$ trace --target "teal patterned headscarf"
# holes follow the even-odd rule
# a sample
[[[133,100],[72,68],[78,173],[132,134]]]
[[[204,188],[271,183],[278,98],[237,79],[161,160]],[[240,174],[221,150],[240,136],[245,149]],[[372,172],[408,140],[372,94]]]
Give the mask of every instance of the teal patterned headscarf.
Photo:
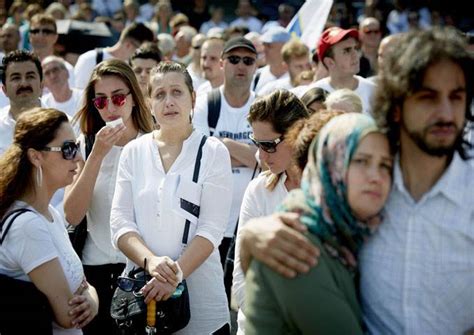
[[[361,114],[349,113],[335,117],[323,127],[319,135],[312,143],[309,150],[308,161],[302,176],[301,189],[291,191],[281,206],[281,210],[301,213],[301,222],[306,225],[311,233],[317,235],[330,254],[341,259],[345,264],[343,257],[345,248],[356,255],[365,237],[372,233],[366,222],[360,222],[353,215],[347,200],[347,192],[346,177],[350,162],[361,140],[368,134],[374,132],[381,132],[371,117]],[[380,221],[380,214],[370,220],[375,222]]]

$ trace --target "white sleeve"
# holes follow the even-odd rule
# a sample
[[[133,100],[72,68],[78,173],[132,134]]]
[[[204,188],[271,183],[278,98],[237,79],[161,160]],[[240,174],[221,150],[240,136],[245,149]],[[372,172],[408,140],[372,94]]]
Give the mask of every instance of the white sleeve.
[[[74,67],[75,87],[77,88],[84,89],[89,81],[90,77],[95,66],[95,62],[96,60],[95,55],[96,55],[95,51],[91,52],[89,51],[78,58],[77,62]]]
[[[240,212],[239,221],[236,238],[234,260],[234,264],[232,288],[232,294],[236,297],[239,308],[243,309],[245,298],[245,276],[241,267],[240,254],[241,230],[251,218],[259,217],[263,215],[258,209],[259,198],[256,192],[257,188],[255,186],[256,179],[250,182],[250,183],[245,192],[242,203]]]
[[[204,135],[209,136],[210,132],[208,122],[208,109],[207,94],[204,94],[197,97],[194,112],[193,121],[193,125],[196,130]]]
[[[13,223],[2,245],[5,251],[13,262],[12,266],[18,266],[26,275],[39,266],[55,258],[59,257],[59,255],[45,221],[35,213],[24,213],[17,217]]]
[[[207,239],[217,248],[220,244],[224,234],[228,222],[232,200],[233,188],[233,181],[230,155],[226,147],[216,139],[210,138],[206,141],[213,141],[216,143],[212,146],[206,143],[207,150],[213,149],[210,159],[206,159],[208,171],[202,185],[200,212],[196,234]]]
[[[138,226],[137,226],[134,213],[134,203],[132,187],[132,182],[134,177],[132,165],[131,148],[130,146],[126,146],[123,151],[120,157],[115,189],[111,210],[110,221],[112,244],[117,248],[118,239],[123,235],[129,232],[135,232],[139,234]]]

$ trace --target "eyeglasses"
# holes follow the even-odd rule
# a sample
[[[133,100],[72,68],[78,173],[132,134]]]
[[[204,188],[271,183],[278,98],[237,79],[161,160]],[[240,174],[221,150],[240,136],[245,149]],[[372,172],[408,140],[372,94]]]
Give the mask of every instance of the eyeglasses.
[[[65,160],[73,160],[76,156],[79,149],[79,145],[76,142],[72,141],[65,141],[62,145],[61,147],[45,147],[40,151],[61,152],[62,152],[62,155]]]
[[[227,58],[231,64],[236,65],[242,60],[243,62],[246,66],[250,66],[254,64],[256,60],[255,58],[245,56],[243,57],[238,56],[234,55],[230,55],[232,56],[228,56]]]
[[[119,107],[123,106],[126,102],[126,100],[127,96],[132,92],[128,92],[127,94],[117,94],[113,95],[109,98],[106,96],[100,96],[93,99],[92,100],[94,104],[94,105],[98,110],[102,110],[108,106],[108,101],[110,100],[114,106]]]
[[[268,153],[275,153],[277,149],[277,145],[283,141],[284,137],[282,136],[274,140],[270,141],[259,141],[254,138],[253,135],[248,136],[254,144],[259,148]]]
[[[35,35],[41,33],[45,35],[49,35],[56,34],[56,31],[52,29],[44,28],[40,28],[42,29],[32,29],[29,31],[30,33]]]

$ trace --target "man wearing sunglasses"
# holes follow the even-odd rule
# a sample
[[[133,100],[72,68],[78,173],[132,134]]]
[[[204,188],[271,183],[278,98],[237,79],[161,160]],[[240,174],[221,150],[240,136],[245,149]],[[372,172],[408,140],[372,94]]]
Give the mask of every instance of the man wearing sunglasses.
[[[255,94],[250,88],[256,68],[256,61],[257,53],[253,43],[242,37],[235,37],[225,43],[220,62],[224,72],[224,84],[207,95],[202,95],[197,98],[193,123],[197,129],[205,134],[215,136],[221,139],[229,151],[232,163],[234,182],[234,189],[231,212],[224,238],[220,247],[221,259],[223,262],[235,231],[240,209],[241,202],[246,188],[251,179],[257,163],[255,157],[256,149],[250,140],[251,128],[247,120],[247,116],[251,105],[255,98]],[[217,112],[218,117],[215,125],[209,125],[209,116],[216,111],[209,112],[208,98],[213,94],[217,94],[220,107]]]
[[[55,19],[51,15],[39,13],[33,16],[30,21],[29,41],[34,54],[39,57],[40,61],[43,61],[46,57],[54,55],[54,47],[58,39],[57,28]],[[64,63],[69,75],[68,83],[72,88],[74,85],[74,67],[69,63],[65,61]]]
[[[371,17],[367,17],[360,22],[359,29],[359,35],[361,46],[362,56],[360,62],[360,70],[359,75],[366,78],[375,74],[377,70],[377,58],[378,48],[381,42],[382,34],[380,23],[376,18]]]

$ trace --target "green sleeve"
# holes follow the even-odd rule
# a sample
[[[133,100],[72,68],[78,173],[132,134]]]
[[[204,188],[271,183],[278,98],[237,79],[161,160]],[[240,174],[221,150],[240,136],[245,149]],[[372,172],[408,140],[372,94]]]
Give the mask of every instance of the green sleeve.
[[[327,254],[322,248],[318,240],[311,238],[314,244],[321,248],[321,256],[317,266],[311,269],[309,273],[300,275],[293,279],[284,278],[256,260],[253,260],[246,282],[247,290],[245,316],[246,314],[246,334],[328,334],[332,335],[355,334],[363,334],[361,326],[361,314],[352,277],[349,271],[338,261]]]

